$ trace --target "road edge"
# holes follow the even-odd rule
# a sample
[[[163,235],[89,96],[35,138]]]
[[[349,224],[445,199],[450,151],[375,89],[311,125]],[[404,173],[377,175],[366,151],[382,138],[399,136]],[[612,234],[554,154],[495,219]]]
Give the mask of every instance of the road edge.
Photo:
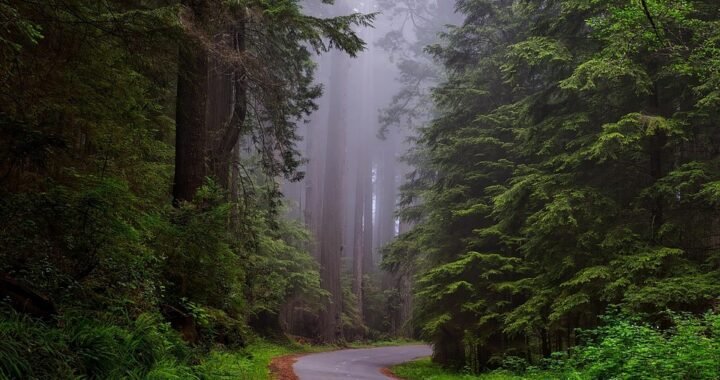
[[[268,367],[270,372],[270,378],[274,380],[299,380],[293,369],[293,366],[298,359],[300,357],[307,354],[300,353],[294,354],[286,355],[274,358],[270,362]]]
[[[394,380],[403,380],[403,379],[399,377],[389,368],[383,368],[379,371],[384,375],[387,376],[389,379]]]

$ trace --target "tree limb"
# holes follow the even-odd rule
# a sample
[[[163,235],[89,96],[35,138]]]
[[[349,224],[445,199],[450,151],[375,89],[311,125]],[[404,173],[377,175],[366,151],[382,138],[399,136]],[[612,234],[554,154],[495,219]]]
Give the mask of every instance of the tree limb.
[[[658,29],[654,19],[649,9],[647,2],[647,0],[641,0],[642,7],[646,17],[650,23],[656,35],[661,40],[661,36]]]

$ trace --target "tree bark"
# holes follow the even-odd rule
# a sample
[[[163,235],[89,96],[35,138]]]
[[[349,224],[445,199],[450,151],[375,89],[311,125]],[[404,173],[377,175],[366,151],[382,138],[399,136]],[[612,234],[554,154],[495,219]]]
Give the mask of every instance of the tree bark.
[[[367,199],[366,192],[372,189],[368,189],[366,178],[371,175],[371,169],[369,163],[369,158],[365,152],[359,152],[357,173],[356,174],[356,183],[355,206],[353,261],[353,291],[356,297],[358,310],[362,320],[363,314],[363,282],[365,261],[364,256],[366,252],[365,246],[365,231],[366,225],[365,220],[372,217],[370,207],[370,215],[366,214],[367,210],[365,203]]]
[[[381,146],[383,161],[378,167],[379,171],[378,176],[379,182],[377,198],[378,202],[378,233],[377,235],[378,239],[377,246],[381,248],[392,241],[395,236],[395,218],[397,192],[396,173],[396,148],[397,132],[393,132]]]
[[[663,163],[665,154],[664,150],[667,143],[667,136],[664,131],[658,130],[655,135],[651,137],[649,152],[650,157],[649,168],[650,175],[654,182],[660,181],[664,175],[664,170]],[[654,204],[652,207],[651,224],[651,239],[658,239],[658,232],[664,223],[664,201],[662,195],[655,195]],[[653,94],[650,99],[650,112],[659,115],[663,115],[662,108],[660,102],[659,86],[655,82]],[[651,71],[656,71],[655,65],[651,65]]]
[[[206,111],[208,87],[208,56],[207,49],[199,39],[188,34],[179,49],[178,83],[177,88],[175,173],[173,191],[174,203],[192,200],[197,190],[203,183],[206,173],[205,153],[207,128],[206,123]],[[205,2],[201,0],[184,0],[180,2],[189,13],[190,22],[201,25],[206,14]]]
[[[342,188],[345,159],[345,106],[344,102],[346,89],[347,70],[348,66],[344,58],[336,54],[333,63],[330,81],[331,85],[326,151],[326,159],[324,181],[322,216],[322,229],[323,237],[320,244],[321,284],[330,294],[330,299],[325,308],[321,311],[320,320],[322,339],[327,342],[335,342],[342,338],[341,320],[342,310],[341,264],[343,228],[342,224],[343,192]]]
[[[239,62],[231,60],[221,56],[214,60],[214,66],[209,73],[209,81],[211,85],[207,116],[209,127],[211,144],[208,145],[208,153],[211,175],[223,189],[228,189],[233,154],[232,153],[240,138],[247,111],[247,100],[245,76]],[[244,9],[234,15],[232,25],[224,35],[216,43],[225,48],[220,51],[233,52],[240,56],[245,49],[245,21]]]
[[[372,160],[368,159],[367,166],[368,171],[365,173],[364,184],[365,191],[363,204],[364,208],[363,217],[363,250],[363,274],[369,274],[373,272],[375,268],[373,257],[373,231],[374,227],[373,204],[373,194],[374,196],[372,174],[373,169]]]

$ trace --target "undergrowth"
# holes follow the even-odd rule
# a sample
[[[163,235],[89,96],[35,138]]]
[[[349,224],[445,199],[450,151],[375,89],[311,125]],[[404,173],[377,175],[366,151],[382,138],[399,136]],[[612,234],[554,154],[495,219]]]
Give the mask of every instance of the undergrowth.
[[[62,322],[63,328],[54,327],[18,314],[6,313],[0,319],[0,378],[11,379],[192,379],[197,377],[190,365],[192,352],[168,325],[160,322],[159,315],[144,314],[122,326],[105,323],[79,317],[69,317]]]
[[[181,340],[179,335],[160,319],[160,315],[144,314],[122,326],[79,317],[69,317],[61,322],[61,328],[14,313],[0,314],[0,379],[96,379],[111,380],[129,379],[168,380],[172,379],[205,380],[215,379],[256,380],[269,379],[269,363],[275,357],[300,352],[313,352],[327,350],[331,347],[309,346],[291,342],[268,342],[258,338],[242,349],[226,349],[219,345],[211,349],[194,349]]]
[[[701,317],[685,315],[671,315],[672,327],[663,328],[631,316],[615,315],[605,317],[604,325],[596,329],[579,333],[586,342],[566,353],[558,353],[533,365],[518,365],[520,358],[507,357],[505,369],[478,375],[448,371],[427,359],[406,363],[392,368],[394,373],[406,380],[495,380],[518,379],[566,379],[571,380],[588,379],[634,379],[638,380],[677,379],[720,379],[720,314],[709,313]]]

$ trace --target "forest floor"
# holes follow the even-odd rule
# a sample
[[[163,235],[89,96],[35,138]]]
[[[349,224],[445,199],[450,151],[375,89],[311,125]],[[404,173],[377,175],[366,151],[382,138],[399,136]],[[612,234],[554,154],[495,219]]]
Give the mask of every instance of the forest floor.
[[[474,375],[450,372],[431,362],[430,359],[421,359],[403,364],[390,368],[390,373],[399,379],[406,380],[547,380],[561,378],[557,374],[546,372],[535,373],[521,376],[504,372],[497,372],[480,375]]]
[[[258,341],[239,351],[213,351],[203,360],[201,365],[204,373],[216,374],[218,378],[231,378],[243,380],[261,380],[272,379],[270,369],[270,364],[273,359],[281,356],[304,352],[318,352],[333,349],[330,347],[318,347],[289,344],[281,344],[264,341]]]

